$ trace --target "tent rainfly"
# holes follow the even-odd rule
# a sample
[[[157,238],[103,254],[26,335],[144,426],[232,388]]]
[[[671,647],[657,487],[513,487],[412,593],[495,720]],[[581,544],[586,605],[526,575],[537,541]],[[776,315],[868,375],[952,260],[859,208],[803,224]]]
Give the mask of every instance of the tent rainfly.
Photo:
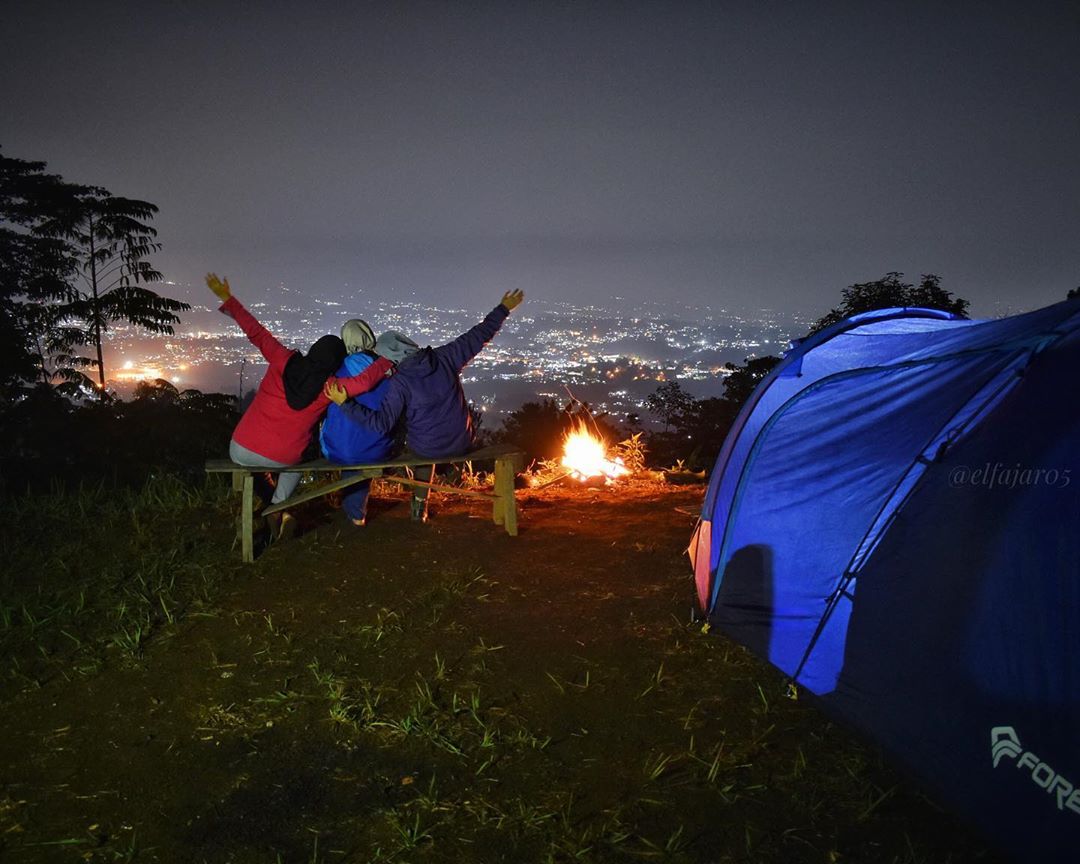
[[[1021,315],[995,320],[968,320],[931,309],[893,308],[856,315],[794,345],[743,407],[718,457],[690,549],[699,601],[707,620],[785,672],[797,689],[815,694],[824,710],[873,738],[939,799],[1019,860],[1071,862],[1080,846],[1080,298]]]

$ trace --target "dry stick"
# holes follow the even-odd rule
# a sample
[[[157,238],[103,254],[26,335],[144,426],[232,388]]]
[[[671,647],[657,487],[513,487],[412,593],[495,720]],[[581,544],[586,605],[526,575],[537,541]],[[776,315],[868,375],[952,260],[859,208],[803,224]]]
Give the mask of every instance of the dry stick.
[[[552,479],[538,486],[530,487],[534,491],[543,489],[571,475],[575,472],[571,470],[558,475]]]
[[[593,415],[587,404],[574,395],[568,385],[564,383],[563,386],[566,390],[571,401],[568,410],[575,402],[582,407],[593,427],[597,437],[603,440],[604,436],[601,433]]]

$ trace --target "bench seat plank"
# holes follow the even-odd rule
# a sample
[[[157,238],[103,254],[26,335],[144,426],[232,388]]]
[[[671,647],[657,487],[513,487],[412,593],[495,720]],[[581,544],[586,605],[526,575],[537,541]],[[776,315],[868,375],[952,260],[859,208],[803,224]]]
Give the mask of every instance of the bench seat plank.
[[[356,471],[354,475],[316,484],[293,495],[286,501],[265,507],[261,514],[270,515],[352,485],[366,479],[382,479],[402,485],[420,487],[443,492],[487,499],[493,502],[493,520],[514,537],[517,533],[517,514],[514,493],[514,475],[522,466],[524,454],[514,445],[500,444],[479,449],[462,455],[438,458],[422,457],[407,452],[395,459],[376,463],[342,464],[320,459],[274,469],[239,465],[228,459],[211,459],[206,461],[205,470],[209,473],[232,473],[233,487],[241,492],[242,556],[246,563],[254,560],[252,475],[265,471],[321,474],[344,471]],[[495,461],[495,480],[493,492],[446,486],[385,472],[397,468],[413,468],[443,464],[456,464],[487,460]]]

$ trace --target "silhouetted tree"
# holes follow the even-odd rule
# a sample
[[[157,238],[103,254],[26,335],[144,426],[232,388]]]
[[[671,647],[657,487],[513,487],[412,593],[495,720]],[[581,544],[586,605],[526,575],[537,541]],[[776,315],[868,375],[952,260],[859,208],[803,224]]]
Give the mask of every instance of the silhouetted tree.
[[[142,381],[136,386],[133,396],[133,400],[138,401],[143,400],[174,404],[180,400],[180,391],[169,380],[158,378],[151,381]]]
[[[737,411],[749,398],[755,388],[772,370],[782,358],[772,355],[756,358],[746,358],[743,365],[728,363],[724,367],[728,374],[724,381],[724,399],[733,405]]]
[[[968,301],[954,297],[940,285],[940,277],[933,274],[924,274],[918,286],[901,281],[904,274],[893,271],[876,281],[854,284],[843,290],[843,302],[812,325],[810,335],[851,316],[876,309],[895,307],[922,307],[938,309],[965,317],[969,305]]]
[[[106,377],[102,347],[103,336],[111,323],[123,321],[154,333],[173,334],[173,325],[180,321],[176,313],[191,308],[188,304],[159,295],[144,285],[164,278],[149,262],[146,257],[162,247],[156,240],[157,231],[147,223],[159,209],[148,202],[114,196],[104,189],[96,188],[66,197],[37,230],[44,236],[67,242],[70,263],[69,298],[61,307],[66,338],[71,346],[91,346],[97,356],[87,364],[97,369],[99,388],[104,391]]]
[[[102,338],[111,323],[122,321],[153,332],[171,334],[179,312],[189,309],[187,304],[161,296],[144,286],[162,278],[146,258],[161,247],[148,221],[158,209],[148,202],[116,197],[103,188],[72,184],[45,172],[45,164],[0,156],[0,345],[0,386],[7,392],[35,380],[52,383],[58,378],[68,386],[90,383],[84,372],[97,368],[98,388],[105,390]],[[77,349],[91,346],[93,357],[82,356]]]
[[[63,200],[88,192],[89,188],[65,183],[60,177],[44,173],[45,163],[21,160],[0,155],[0,391],[10,399],[32,381],[50,382],[54,376],[49,364],[51,356],[64,348],[60,317],[56,311],[69,297],[69,279],[73,272],[68,244],[56,238],[42,235],[41,227]]]
[[[566,435],[578,424],[584,424],[595,434],[611,445],[619,442],[619,432],[605,414],[592,415],[587,404],[575,399],[565,409],[552,399],[545,399],[540,402],[527,402],[516,411],[510,413],[503,422],[503,427],[494,437],[499,441],[512,443],[520,447],[529,459],[557,459],[561,454]]]
[[[1076,287],[1068,292],[1066,299],[1072,299],[1080,297],[1080,286]]]
[[[678,421],[681,415],[690,410],[694,403],[693,397],[676,381],[672,380],[661,384],[653,393],[646,397],[646,407],[649,412],[659,418],[664,424],[664,430],[669,431]]]
[[[565,413],[558,403],[551,399],[545,399],[539,402],[526,402],[517,410],[511,413],[504,419],[499,438],[503,441],[514,443],[522,449],[530,459],[554,459],[561,449],[563,432],[567,424]]]

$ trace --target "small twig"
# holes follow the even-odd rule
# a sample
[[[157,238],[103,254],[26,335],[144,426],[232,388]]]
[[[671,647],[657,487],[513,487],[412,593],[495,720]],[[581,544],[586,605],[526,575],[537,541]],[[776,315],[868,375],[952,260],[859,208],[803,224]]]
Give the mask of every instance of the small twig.
[[[533,490],[539,490],[547,487],[573,474],[573,471],[567,471],[562,473],[538,486],[530,487]]]

